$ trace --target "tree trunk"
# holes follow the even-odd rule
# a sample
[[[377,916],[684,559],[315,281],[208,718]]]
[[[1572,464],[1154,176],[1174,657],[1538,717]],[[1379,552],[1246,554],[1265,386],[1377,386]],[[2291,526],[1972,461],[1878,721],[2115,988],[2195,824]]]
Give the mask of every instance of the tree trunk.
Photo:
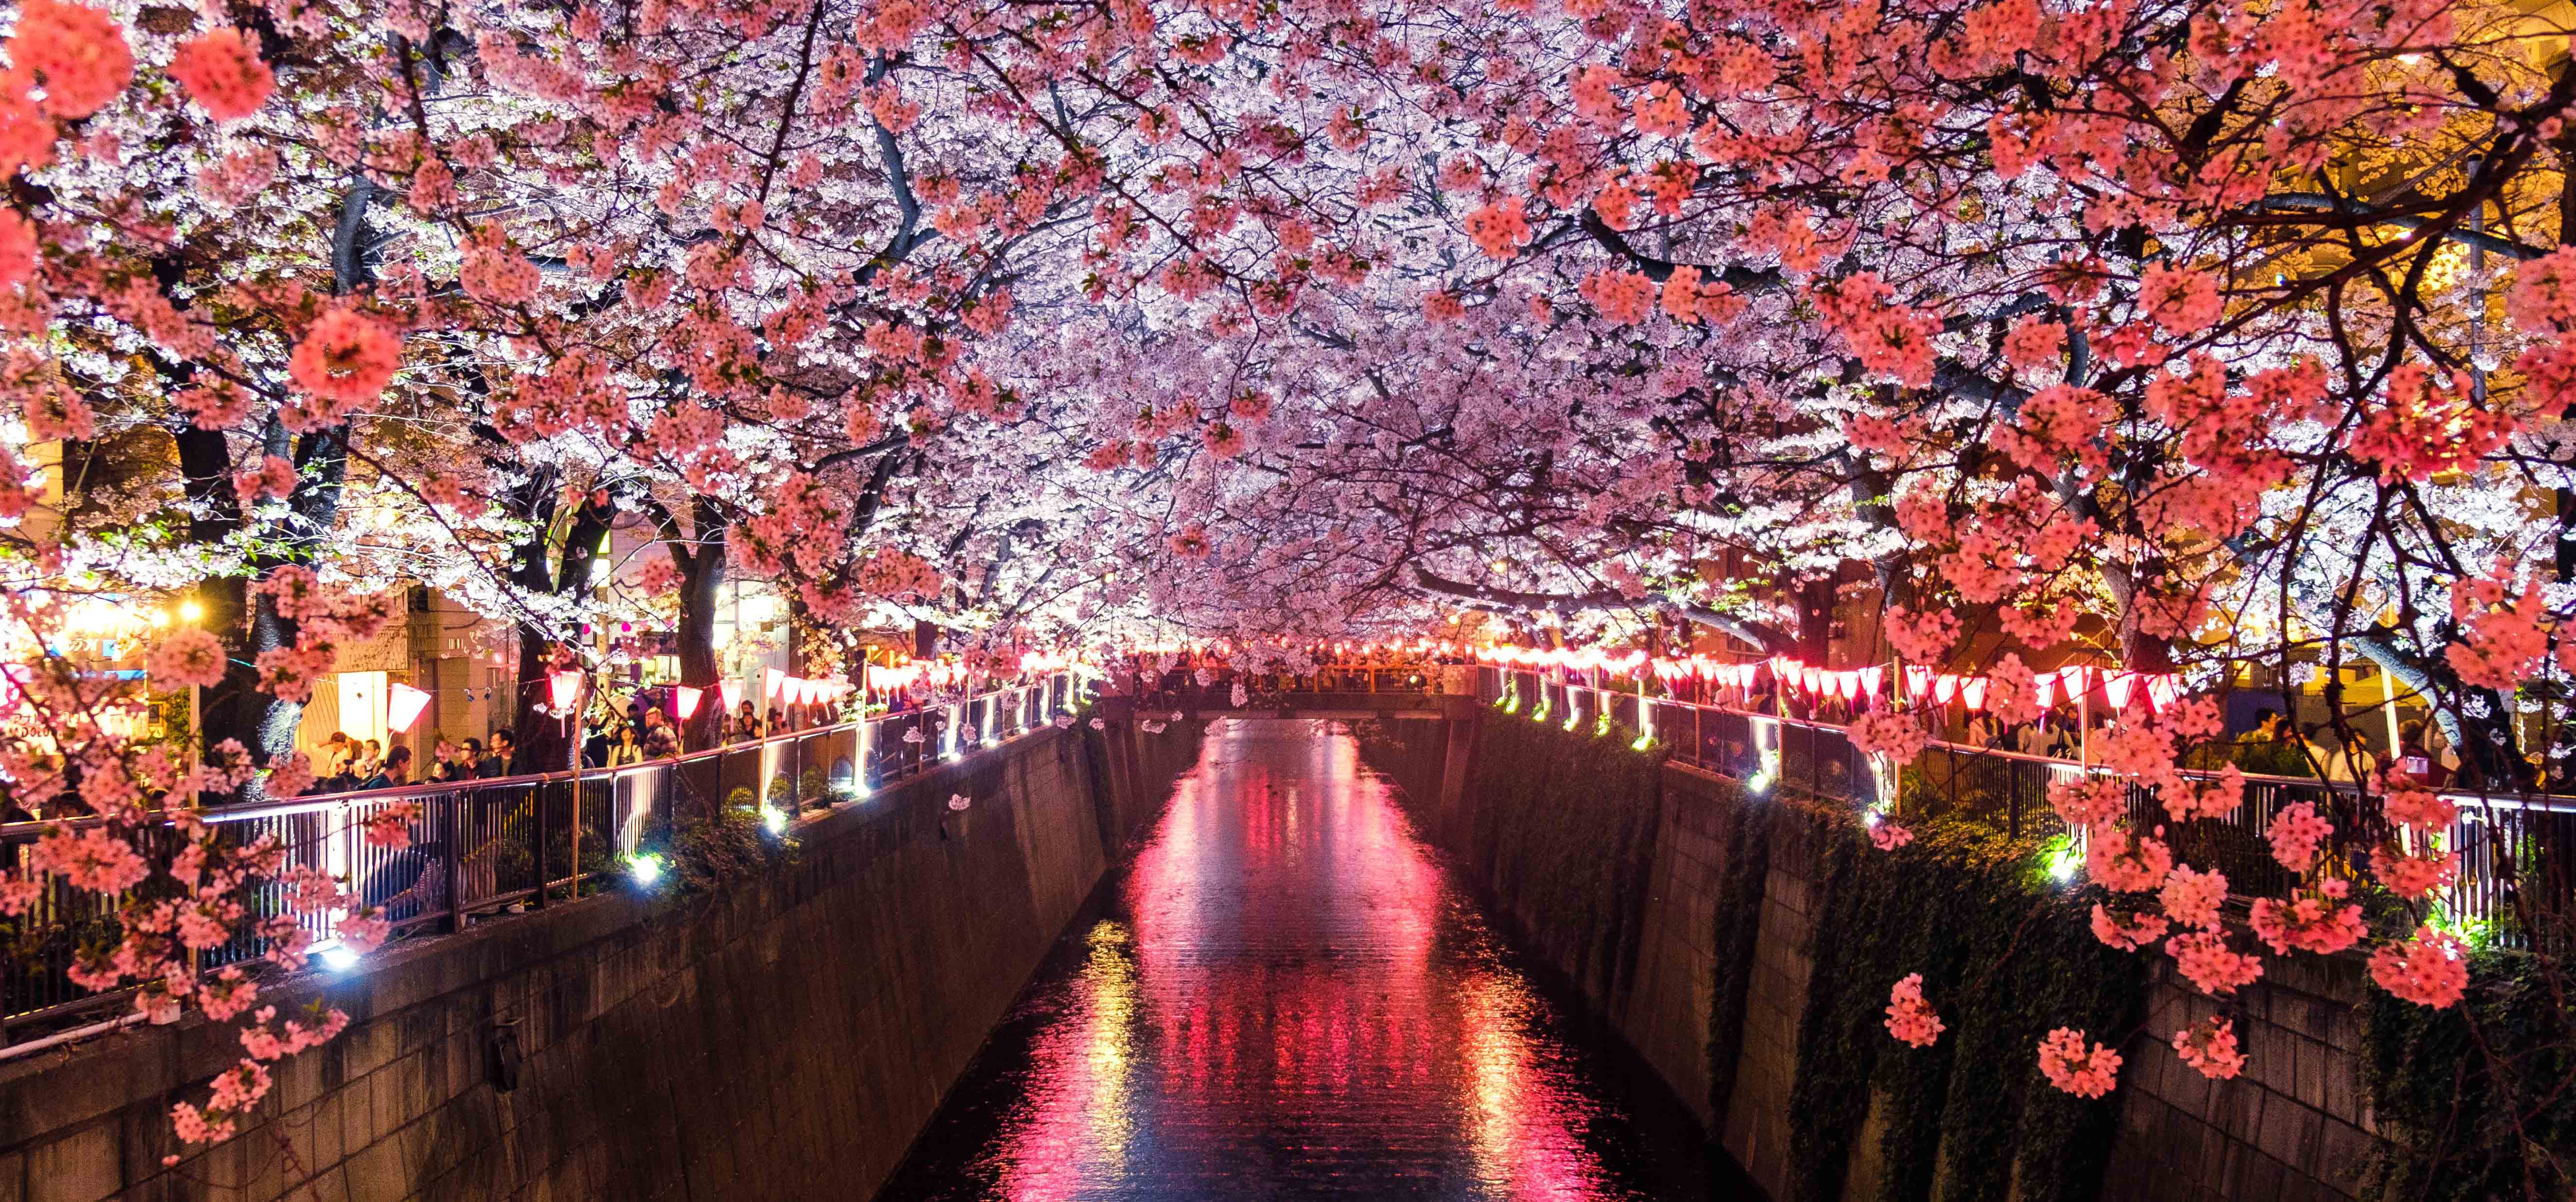
[[[665,543],[682,575],[676,635],[681,684],[707,691],[683,734],[689,748],[716,746],[725,708],[719,687],[721,675],[715,639],[715,620],[727,572],[727,528],[715,502],[702,496],[695,502],[693,517],[697,547],[686,552],[675,539]]]
[[[555,642],[551,632],[524,621],[518,627],[520,655],[517,677],[518,710],[513,730],[520,758],[513,768],[520,771],[551,772],[578,768],[582,735],[580,716],[539,713],[540,705],[551,709],[550,664]],[[551,569],[548,543],[553,522],[547,519],[514,553],[512,583],[528,591],[570,597],[588,589],[598,546],[616,512],[612,506],[585,502],[574,516],[563,538],[560,569]],[[541,488],[545,495],[536,507],[538,514],[551,520],[554,503],[551,489],[540,480],[527,487]],[[575,703],[586,708],[590,698],[586,695]]]

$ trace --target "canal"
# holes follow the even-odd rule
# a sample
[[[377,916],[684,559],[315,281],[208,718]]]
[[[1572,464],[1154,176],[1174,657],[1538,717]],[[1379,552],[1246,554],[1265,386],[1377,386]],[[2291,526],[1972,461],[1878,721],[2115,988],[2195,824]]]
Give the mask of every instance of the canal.
[[[1712,1167],[1689,1118],[1645,1071],[1579,1029],[1408,826],[1387,785],[1361,767],[1350,733],[1328,722],[1226,719],[1210,727],[1200,763],[1177,783],[1170,805],[1130,866],[1105,885],[1097,916],[1076,924],[978,1056],[879,1199],[1122,1200],[1347,1198],[1494,1199],[1680,1199],[1744,1197],[1728,1164]]]

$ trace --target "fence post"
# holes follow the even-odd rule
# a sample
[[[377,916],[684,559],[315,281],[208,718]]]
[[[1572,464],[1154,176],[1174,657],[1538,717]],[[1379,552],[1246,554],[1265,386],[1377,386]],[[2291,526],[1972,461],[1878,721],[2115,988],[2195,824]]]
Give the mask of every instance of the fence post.
[[[443,806],[444,872],[450,932],[462,932],[466,926],[466,915],[463,903],[463,853],[466,825],[464,811],[466,803],[464,796],[450,795]]]
[[[534,787],[532,802],[533,861],[535,866],[535,890],[530,908],[543,909],[546,905],[551,873],[547,852],[547,831],[550,806],[548,802],[551,790],[541,782]]]
[[[572,810],[569,835],[569,852],[570,862],[568,866],[569,896],[576,899],[580,896],[581,858],[581,839],[585,808],[583,792],[584,782],[577,776],[569,787],[572,801]]]
[[[2008,838],[2018,840],[2021,834],[2022,797],[2024,791],[2013,778],[2020,776],[2026,767],[2026,762],[2008,760],[2003,763],[2007,766]]]

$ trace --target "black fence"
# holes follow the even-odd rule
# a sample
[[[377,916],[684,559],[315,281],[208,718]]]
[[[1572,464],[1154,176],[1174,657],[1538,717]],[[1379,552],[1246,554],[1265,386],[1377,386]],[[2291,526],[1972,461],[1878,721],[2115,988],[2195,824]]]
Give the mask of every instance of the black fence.
[[[2044,837],[2065,829],[2049,802],[2051,786],[2101,770],[2073,761],[1936,741],[1902,770],[1854,748],[1843,726],[1586,685],[1568,674],[1489,666],[1478,669],[1478,698],[1515,717],[1580,724],[1601,712],[1663,745],[1675,761],[1725,776],[1885,811],[1905,821],[1949,815],[1981,820],[2013,836]],[[2439,899],[2446,920],[2508,945],[2576,945],[2576,798],[2558,796],[2488,797],[2446,792],[2461,814],[2439,846],[2461,852],[2460,877]],[[2132,828],[2161,834],[2179,861],[2224,872],[2236,897],[2282,896],[2297,879],[2273,857],[2267,831],[2280,812],[2307,802],[2335,828],[2320,851],[2326,871],[2354,880],[2365,878],[2371,857],[2396,834],[2375,797],[2348,785],[2303,778],[2248,775],[2244,803],[2224,818],[2175,821],[2153,789],[2131,784],[2126,799]],[[2189,770],[2184,778],[2206,784],[2216,773]]]
[[[202,812],[203,819],[238,846],[273,837],[286,854],[286,868],[315,867],[346,880],[365,906],[380,907],[398,935],[460,928],[476,917],[568,899],[619,868],[685,804],[752,804],[787,814],[850,799],[1045,724],[1075,704],[1077,682],[1062,673],[959,701],[614,768],[327,795]],[[80,948],[109,945],[122,936],[115,915],[123,900],[71,888],[56,878],[17,921],[20,938],[0,971],[0,1046],[106,1015],[128,1003],[126,993],[90,994],[67,975]],[[291,913],[321,946],[333,940],[337,913],[294,911],[282,885],[264,882],[242,899],[252,922]],[[47,830],[74,822],[0,824],[0,861],[25,873],[31,847]],[[394,806],[417,806],[406,848],[377,847],[363,836],[370,819]],[[199,955],[198,968],[209,971],[264,955],[265,943],[248,934]],[[167,843],[156,863],[180,849],[176,828],[157,828]]]

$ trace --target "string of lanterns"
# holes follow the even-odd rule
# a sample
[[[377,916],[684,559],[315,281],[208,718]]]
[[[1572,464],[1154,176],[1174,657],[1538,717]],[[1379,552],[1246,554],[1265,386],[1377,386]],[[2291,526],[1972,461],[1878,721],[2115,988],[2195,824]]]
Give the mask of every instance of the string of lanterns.
[[[1760,686],[1765,671],[1780,689],[1815,700],[1877,701],[1888,684],[1888,665],[1846,669],[1817,668],[1787,655],[1751,662],[1725,662],[1697,656],[1678,659],[1649,657],[1641,650],[1612,655],[1595,649],[1533,648],[1484,645],[1473,652],[1480,662],[1508,667],[1555,668],[1629,675],[1643,665],[1668,686],[1694,679],[1747,695]],[[2061,700],[2072,703],[2100,689],[2115,711],[2123,711],[2136,699],[2161,712],[2181,696],[2178,675],[2071,665],[2033,675],[2034,701],[2043,709]],[[1990,675],[1937,672],[1923,665],[1905,665],[1900,677],[1906,701],[1945,707],[1955,703],[1974,713],[1985,709],[1992,695],[1993,679]]]

